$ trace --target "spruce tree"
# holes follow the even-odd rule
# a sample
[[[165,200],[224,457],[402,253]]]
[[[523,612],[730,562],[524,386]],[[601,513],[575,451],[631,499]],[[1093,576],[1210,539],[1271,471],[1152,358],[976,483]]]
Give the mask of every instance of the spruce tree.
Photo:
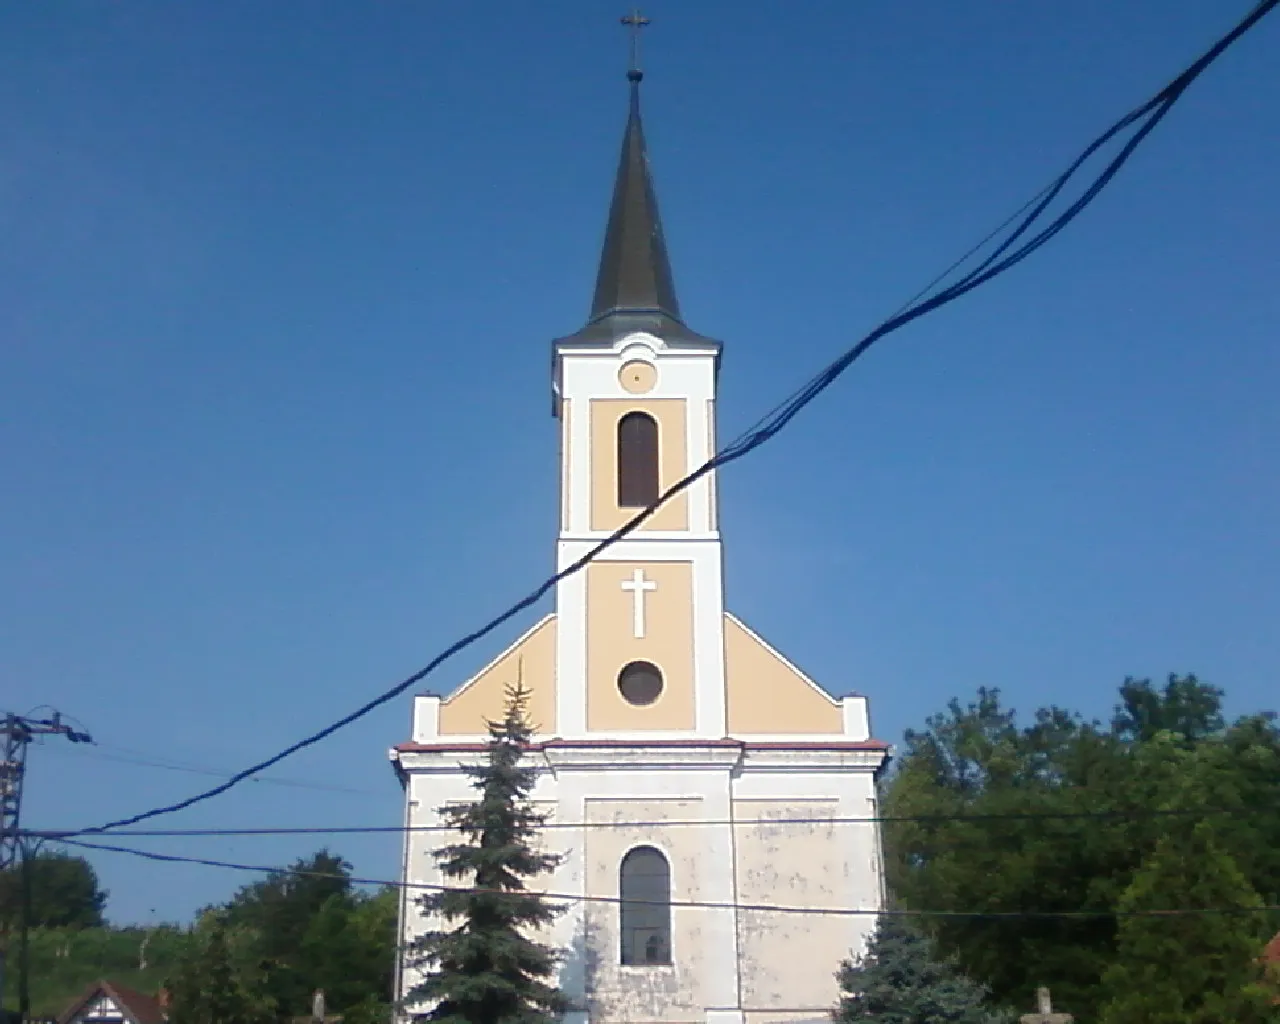
[[[1214,841],[1211,824],[1204,820],[1193,827],[1177,822],[1145,861],[1119,902],[1119,909],[1131,915],[1122,917],[1118,928],[1116,960],[1103,976],[1103,993],[1108,999],[1101,1017],[1102,1024],[1261,1024],[1279,1019],[1262,977],[1260,917],[1261,900],[1230,856]],[[1240,912],[1178,915],[1132,915],[1134,911],[1176,910],[1201,908]]]
[[[409,994],[407,1001],[432,1007],[419,1019],[447,1024],[551,1024],[568,1006],[551,981],[561,955],[556,950],[532,940],[528,932],[550,923],[560,912],[542,897],[525,889],[527,880],[555,869],[561,858],[535,850],[537,831],[546,821],[527,801],[536,779],[536,771],[519,763],[533,731],[527,717],[528,691],[518,685],[508,689],[506,714],[502,722],[490,722],[486,764],[467,770],[479,795],[471,804],[441,807],[441,815],[464,835],[467,841],[437,850],[435,856],[450,888],[419,899],[420,907],[444,926],[421,937],[412,947],[418,962],[429,971],[427,978]]]
[[[961,974],[951,962],[936,957],[931,940],[898,916],[882,915],[867,953],[857,959],[844,961],[837,975],[842,995],[834,1017],[839,1024],[873,1021],[877,1024],[1004,1024],[1010,1016],[986,1006],[986,988]]]

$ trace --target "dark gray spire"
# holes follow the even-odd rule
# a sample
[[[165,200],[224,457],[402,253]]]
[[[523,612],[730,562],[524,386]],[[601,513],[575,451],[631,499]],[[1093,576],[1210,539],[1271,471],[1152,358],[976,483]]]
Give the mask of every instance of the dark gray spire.
[[[692,331],[682,322],[647,158],[640,113],[639,88],[643,75],[638,66],[637,33],[647,21],[637,12],[622,21],[632,29],[632,63],[627,75],[630,85],[630,106],[588,324],[573,334],[556,340],[555,347],[596,347],[637,331],[655,334],[671,347],[714,348],[718,356],[721,343]]]
[[[679,322],[680,314],[645,147],[639,101],[640,72],[633,68],[628,77],[630,81],[630,106],[589,320],[594,322],[614,314],[640,313],[661,314]]]

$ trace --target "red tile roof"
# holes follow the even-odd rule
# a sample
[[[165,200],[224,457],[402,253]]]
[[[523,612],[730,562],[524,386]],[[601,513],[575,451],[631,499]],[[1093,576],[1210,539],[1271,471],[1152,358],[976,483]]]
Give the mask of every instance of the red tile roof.
[[[104,995],[111,999],[132,1024],[164,1024],[166,1016],[157,999],[121,985],[104,980],[92,984],[81,996],[76,998],[58,1019],[58,1024],[71,1024],[94,999]]]

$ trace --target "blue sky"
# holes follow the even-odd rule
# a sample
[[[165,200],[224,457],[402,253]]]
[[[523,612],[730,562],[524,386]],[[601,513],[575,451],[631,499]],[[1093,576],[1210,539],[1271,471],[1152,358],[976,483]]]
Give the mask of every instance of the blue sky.
[[[625,109],[623,10],[584,0],[491,5],[216,1],[8,5],[0,42],[0,367],[1,708],[52,704],[82,721],[103,745],[90,751],[54,741],[32,750],[26,821],[32,827],[82,826],[186,795],[216,778],[127,762],[141,760],[232,771],[354,708],[526,590],[553,566],[557,434],[548,410],[548,342],[585,318]],[[892,741],[954,697],[997,685],[1019,710],[1054,703],[1105,717],[1124,676],[1193,671],[1226,688],[1233,713],[1275,706],[1280,665],[1280,346],[1279,78],[1280,20],[1272,16],[1204,76],[1087,215],[1033,259],[992,285],[885,341],[776,440],[720,477],[729,606],[830,689],[868,692],[877,734]],[[799,4],[655,2],[647,10],[645,121],[681,303],[692,327],[725,340],[720,436],[730,438],[1045,184],[1095,133],[1170,77],[1245,11],[1246,2]],[[166,820],[173,827],[397,824],[401,805],[385,749],[408,734],[407,697],[222,799]],[[95,856],[118,920],[180,919],[246,880],[231,873]],[[309,839],[153,840],[156,849],[277,864],[320,845]],[[334,841],[364,875],[393,876],[397,840],[378,835]],[[448,690],[533,619],[447,665],[435,685]]]

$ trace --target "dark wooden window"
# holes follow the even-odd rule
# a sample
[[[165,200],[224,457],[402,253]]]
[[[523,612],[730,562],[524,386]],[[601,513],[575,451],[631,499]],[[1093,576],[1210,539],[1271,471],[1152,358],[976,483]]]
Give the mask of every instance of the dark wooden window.
[[[665,965],[671,963],[671,916],[670,871],[666,857],[654,847],[642,846],[630,850],[622,861],[620,870],[621,962],[625,965]]]
[[[636,411],[627,414],[619,420],[617,439],[618,505],[625,508],[642,508],[653,504],[659,498],[659,475],[658,426],[655,420],[646,413]]]

